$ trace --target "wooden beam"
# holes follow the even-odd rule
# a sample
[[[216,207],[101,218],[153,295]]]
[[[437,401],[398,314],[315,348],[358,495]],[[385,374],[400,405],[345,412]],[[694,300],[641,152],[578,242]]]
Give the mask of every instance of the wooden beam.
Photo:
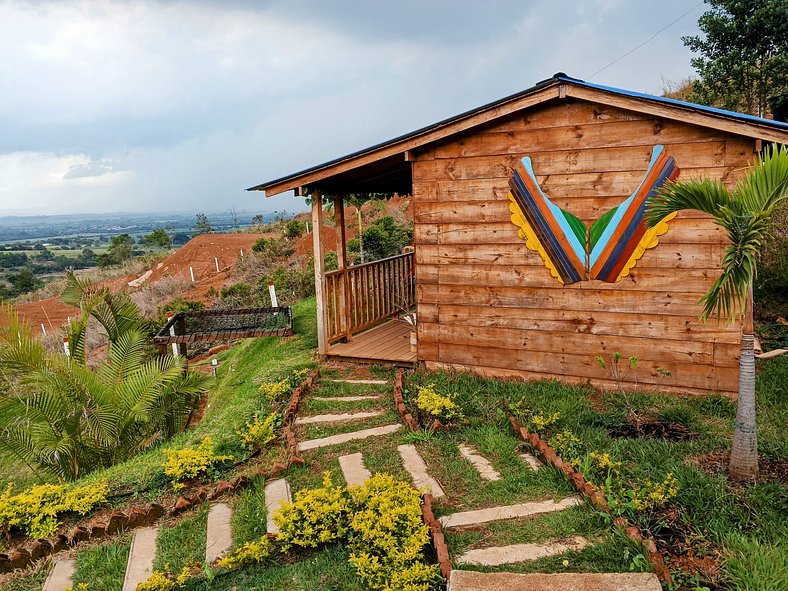
[[[340,303],[342,323],[346,334],[346,338],[348,342],[351,340],[351,324],[350,295],[349,284],[347,274],[347,255],[346,232],[344,205],[344,197],[341,195],[337,195],[334,200],[335,230],[337,238],[337,254],[338,268],[342,273],[340,280]]]
[[[404,158],[406,162],[412,162],[416,160],[415,153],[411,150],[405,150],[404,153]]]
[[[298,177],[265,187],[266,198],[292,189],[298,186],[311,185],[321,180],[362,166],[424,145],[501,118],[529,107],[558,97],[558,86],[550,86],[523,97],[516,98],[484,111],[476,113],[460,119],[454,119],[437,128],[433,128],[418,135],[407,138],[380,149],[365,151],[361,154],[349,156],[337,162],[332,163]]]
[[[314,259],[315,279],[317,320],[318,351],[320,355],[325,355],[327,351],[327,343],[325,326],[326,320],[325,314],[326,314],[324,294],[324,258],[322,234],[323,230],[323,218],[322,199],[320,191],[315,191],[312,196],[313,200],[312,211]]]
[[[747,123],[698,111],[690,107],[668,105],[634,97],[626,96],[580,86],[566,85],[566,96],[600,103],[634,111],[671,119],[753,138],[784,143],[788,143],[788,131],[762,126],[756,123]]]

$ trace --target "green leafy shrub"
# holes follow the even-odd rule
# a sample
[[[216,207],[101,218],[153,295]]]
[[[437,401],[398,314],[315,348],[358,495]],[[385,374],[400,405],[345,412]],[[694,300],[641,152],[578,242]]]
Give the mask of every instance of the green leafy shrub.
[[[287,222],[282,233],[286,238],[292,239],[300,237],[305,231],[305,223],[296,219],[292,219]]]
[[[167,460],[163,465],[165,475],[173,481],[173,490],[181,490],[185,485],[185,481],[193,479],[202,474],[207,473],[219,463],[234,459],[230,456],[218,455],[214,452],[212,437],[205,437],[197,448],[187,448],[178,450],[168,449],[163,450]]]
[[[47,484],[37,485],[17,494],[13,494],[13,484],[9,484],[5,491],[0,497],[0,531],[7,536],[14,527],[18,528],[28,535],[35,538],[44,538],[53,534],[59,526],[58,516],[70,512],[85,515],[97,506],[105,502],[108,491],[108,484],[104,482],[98,484],[79,486],[72,486],[61,484]]]
[[[419,388],[416,399],[416,405],[421,412],[430,417],[445,422],[455,422],[463,420],[464,417],[459,406],[455,402],[456,394],[441,394],[437,392],[434,385],[430,385]]]

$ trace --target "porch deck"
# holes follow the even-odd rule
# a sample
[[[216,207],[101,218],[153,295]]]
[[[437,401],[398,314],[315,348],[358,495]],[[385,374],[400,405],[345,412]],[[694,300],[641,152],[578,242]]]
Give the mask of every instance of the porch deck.
[[[349,343],[336,343],[329,346],[326,352],[328,357],[351,359],[359,361],[380,361],[393,362],[397,364],[410,365],[416,363],[416,353],[410,350],[409,335],[410,331],[409,326],[400,321],[393,319],[360,333],[354,335]]]

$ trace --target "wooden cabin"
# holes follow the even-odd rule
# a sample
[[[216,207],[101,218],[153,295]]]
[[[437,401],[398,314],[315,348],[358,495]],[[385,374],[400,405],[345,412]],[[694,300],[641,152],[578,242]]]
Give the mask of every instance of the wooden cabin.
[[[788,124],[669,99],[600,86],[558,74],[525,91],[408,134],[300,172],[253,187],[270,196],[293,190],[296,195],[334,196],[340,270],[324,273],[322,239],[323,209],[313,205],[315,264],[320,354],[351,359],[425,364],[429,368],[453,368],[496,377],[560,380],[609,387],[616,385],[609,366],[613,353],[637,357],[636,368],[623,359],[623,382],[681,392],[737,395],[740,326],[698,321],[700,299],[717,275],[726,242],[722,232],[706,215],[683,211],[649,236],[614,225],[616,217],[637,216],[636,202],[668,178],[712,177],[732,186],[767,142],[788,143]],[[396,192],[413,195],[415,229],[414,252],[363,265],[347,266],[343,195],[366,192]],[[418,323],[416,352],[409,350],[409,327],[395,317],[405,305],[415,307]],[[606,269],[594,269],[594,248],[606,239]],[[597,355],[607,360],[607,369],[599,365]]]

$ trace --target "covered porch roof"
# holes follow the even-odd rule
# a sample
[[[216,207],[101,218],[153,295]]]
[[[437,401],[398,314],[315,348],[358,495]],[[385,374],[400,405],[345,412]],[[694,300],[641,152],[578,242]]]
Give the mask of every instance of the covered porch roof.
[[[301,171],[251,187],[249,191],[265,191],[267,197],[291,190],[302,196],[317,190],[327,194],[340,194],[378,192],[410,193],[412,185],[411,163],[415,158],[414,151],[446,138],[495,121],[527,108],[551,101],[575,98],[681,121],[767,141],[788,143],[788,123],[776,121],[682,101],[593,84],[557,72],[553,77],[538,83],[531,88],[412,132]]]

